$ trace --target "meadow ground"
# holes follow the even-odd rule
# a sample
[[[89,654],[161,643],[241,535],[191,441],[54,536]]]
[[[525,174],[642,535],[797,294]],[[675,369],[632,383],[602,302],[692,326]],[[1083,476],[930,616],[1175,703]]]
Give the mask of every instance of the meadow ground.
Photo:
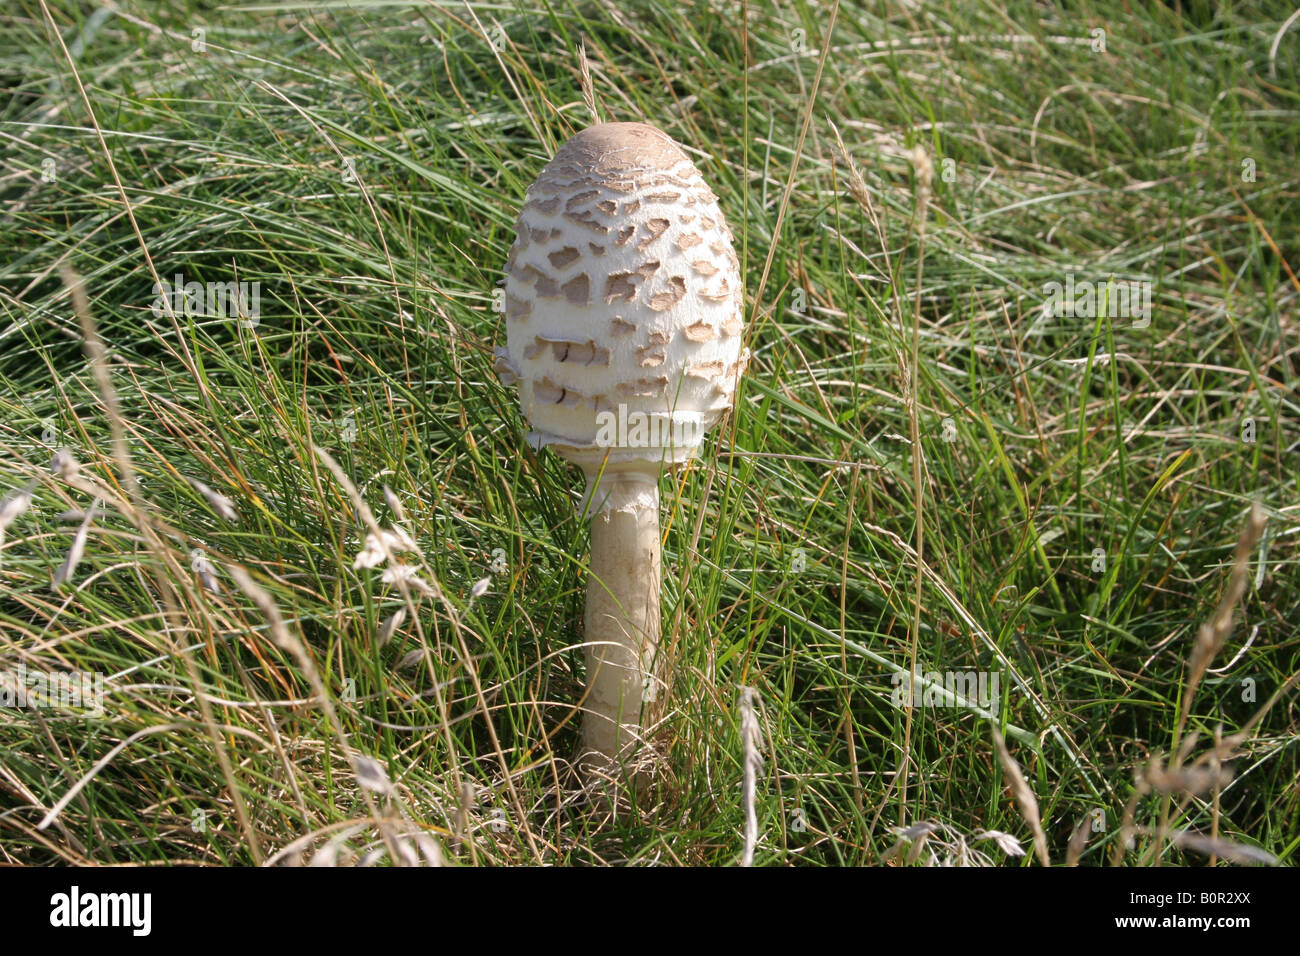
[[[15,2],[0,20],[0,661],[0,861],[34,864],[348,862],[735,864],[745,857],[746,766],[754,771],[755,864],[1293,862],[1297,851],[1298,483],[1297,241],[1300,26],[1285,3],[843,3],[613,1],[388,5]],[[515,395],[491,371],[504,332],[497,291],[523,193],[561,141],[593,120],[649,121],[688,147],[732,224],[745,277],[750,364],[734,409],[693,469],[664,482],[664,631],[678,662],[661,780],[612,820],[592,811],[572,784],[587,529],[574,509],[581,476],[554,456],[526,451]],[[355,566],[366,534],[401,523],[415,543],[407,568]],[[92,675],[89,703],[41,697],[72,674]],[[160,300],[161,281],[204,289],[202,300]],[[243,316],[213,300],[244,285]]]

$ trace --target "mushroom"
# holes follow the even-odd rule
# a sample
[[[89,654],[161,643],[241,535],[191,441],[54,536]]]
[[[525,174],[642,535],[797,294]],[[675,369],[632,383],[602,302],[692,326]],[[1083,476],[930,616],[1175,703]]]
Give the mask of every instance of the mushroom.
[[[612,775],[622,768],[662,713],[669,665],[659,658],[661,558],[659,475],[683,465],[698,453],[707,430],[729,409],[749,353],[742,351],[743,303],[739,265],[719,203],[683,150],[664,132],[641,123],[607,123],[586,128],[564,143],[527,193],[505,269],[507,346],[497,350],[496,369],[506,384],[518,384],[521,409],[531,426],[526,440],[533,448],[547,448],[581,467],[588,481],[582,506],[591,514],[591,553],[584,622],[587,681],[579,765],[586,774]]]

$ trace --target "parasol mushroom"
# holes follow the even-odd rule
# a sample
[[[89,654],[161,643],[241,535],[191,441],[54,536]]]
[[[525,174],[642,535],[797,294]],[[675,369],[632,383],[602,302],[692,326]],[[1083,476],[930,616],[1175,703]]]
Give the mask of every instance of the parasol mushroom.
[[[526,439],[533,448],[547,448],[581,467],[588,482],[583,502],[591,517],[591,552],[584,621],[587,687],[579,764],[587,773],[611,774],[626,763],[662,711],[669,666],[659,658],[661,556],[659,475],[695,457],[709,428],[730,408],[748,353],[742,351],[743,303],[739,265],[723,213],[693,163],[667,134],[638,122],[594,125],[567,140],[528,191],[506,265],[505,295],[507,346],[497,350],[496,368],[505,384],[518,384],[521,408],[531,427]]]

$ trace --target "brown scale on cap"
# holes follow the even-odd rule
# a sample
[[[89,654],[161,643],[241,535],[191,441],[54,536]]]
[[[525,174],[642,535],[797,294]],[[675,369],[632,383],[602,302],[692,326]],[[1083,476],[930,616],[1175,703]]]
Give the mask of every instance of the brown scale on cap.
[[[527,318],[531,313],[532,301],[517,298],[507,292],[506,299],[506,313],[508,319],[523,320]]]
[[[666,360],[666,353],[661,349],[648,345],[637,348],[638,364],[642,367],[653,367],[662,366]]]
[[[648,221],[645,225],[646,237],[637,244],[638,251],[645,252],[650,245],[657,240],[667,231],[671,224],[667,218],[655,218]]]
[[[590,296],[590,280],[586,272],[576,276],[565,283],[562,289],[568,302],[573,305],[587,306]]]
[[[582,258],[582,253],[575,246],[565,246],[565,248],[549,253],[547,257],[553,267],[557,269],[564,269],[578,260]]]

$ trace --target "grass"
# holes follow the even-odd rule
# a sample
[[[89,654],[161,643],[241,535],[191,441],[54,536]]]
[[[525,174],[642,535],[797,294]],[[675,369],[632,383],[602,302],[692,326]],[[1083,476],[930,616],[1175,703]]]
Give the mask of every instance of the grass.
[[[1297,858],[1297,565],[1297,133],[1300,32],[1284,3],[1186,4],[842,4],[795,3],[309,4],[49,4],[20,0],[0,17],[0,246],[0,494],[11,517],[0,541],[0,673],[102,674],[104,710],[0,707],[0,860],[25,864],[347,862],[737,864],[746,858],[747,788],[757,825],[754,865],[960,862],[1174,864]],[[581,90],[580,44],[585,42],[599,118],[653,122],[691,150],[735,230],[746,283],[751,363],[734,409],[695,468],[664,482],[664,632],[679,661],[663,779],[611,820],[589,810],[565,773],[576,736],[586,532],[573,503],[582,478],[556,457],[526,451],[515,397],[491,372],[492,346],[505,338],[494,297],[522,194],[559,143],[592,120]],[[1046,315],[1047,282],[1149,282],[1149,317]],[[153,283],[180,274],[187,281],[260,283],[257,321],[166,308]],[[896,706],[900,675],[913,669],[997,678],[988,706]],[[411,536],[414,582],[353,565],[366,536],[399,525]],[[54,583],[84,525],[81,558]]]

